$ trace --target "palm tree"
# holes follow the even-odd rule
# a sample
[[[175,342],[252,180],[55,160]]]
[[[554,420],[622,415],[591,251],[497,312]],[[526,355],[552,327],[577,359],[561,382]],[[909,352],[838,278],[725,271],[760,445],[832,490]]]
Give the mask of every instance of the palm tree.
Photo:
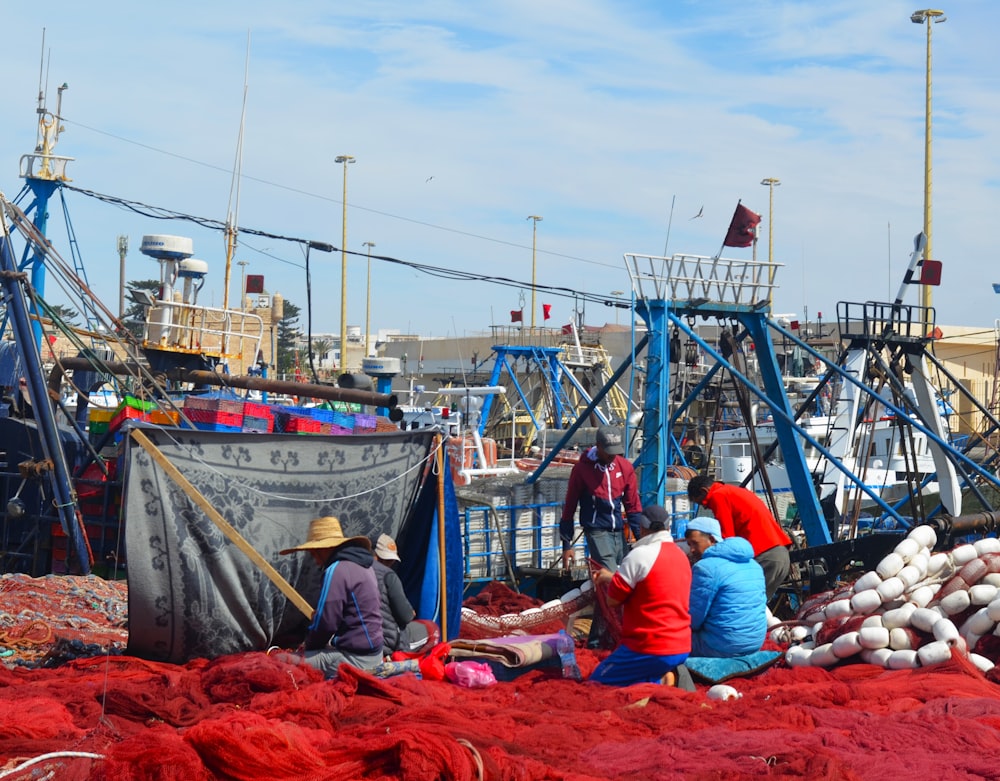
[[[333,350],[333,344],[332,340],[324,338],[316,339],[312,342],[312,352],[319,364],[319,369],[324,370],[324,361],[329,357],[329,353]]]

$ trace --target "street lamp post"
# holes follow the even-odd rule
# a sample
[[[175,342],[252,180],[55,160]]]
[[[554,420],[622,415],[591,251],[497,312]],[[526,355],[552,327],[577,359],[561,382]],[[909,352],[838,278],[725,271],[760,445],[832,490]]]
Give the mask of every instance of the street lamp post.
[[[773,306],[773,288],[775,269],[773,262],[773,197],[774,187],[781,184],[779,179],[773,177],[769,177],[761,180],[761,185],[768,186],[769,190],[768,252],[769,276],[768,300]]]
[[[340,367],[341,371],[345,370],[347,353],[347,262],[346,255],[347,233],[347,166],[356,162],[354,157],[350,155],[340,155],[335,158],[335,163],[343,165],[343,194],[342,203],[343,207],[342,222],[342,257],[341,280],[341,309],[340,332],[340,348],[341,354]]]
[[[371,355],[369,347],[370,321],[371,285],[371,248],[376,246],[374,242],[367,241],[362,244],[367,248],[367,286],[366,309],[365,342],[365,353],[366,357]]]
[[[311,374],[314,384],[319,382],[314,363],[314,356],[311,324],[312,326],[311,285],[310,254],[311,248],[324,252],[332,252],[334,248],[331,244],[315,241],[307,241],[306,245],[305,260],[307,301],[307,351]],[[283,313],[283,302],[282,304],[282,315]]]
[[[532,259],[532,278],[531,283],[532,287],[531,298],[531,319],[530,324],[532,329],[535,329],[536,290],[536,255],[537,223],[543,219],[541,216],[531,215],[526,218],[533,221]]]
[[[926,49],[925,129],[924,212],[924,221],[923,230],[926,240],[923,258],[929,260],[932,256],[932,95],[932,23],[937,24],[946,21],[943,10],[926,9],[915,11],[911,16],[911,22],[918,24],[926,23],[927,28]],[[925,309],[926,325],[930,325],[930,308],[932,303],[931,286],[921,285],[921,304]]]
[[[120,275],[119,298],[119,319],[124,321],[125,315],[125,295],[126,283],[125,279],[126,273],[126,258],[128,250],[128,235],[119,235],[117,238],[117,249],[119,256],[120,264],[119,271]]]
[[[249,261],[238,261],[237,264],[241,266],[241,304],[240,311],[246,311],[246,272],[245,268]]]
[[[620,290],[610,290],[611,295],[617,297],[623,295],[624,291]],[[615,302],[615,309],[616,325],[620,324],[619,323],[619,307],[617,306],[617,302]]]

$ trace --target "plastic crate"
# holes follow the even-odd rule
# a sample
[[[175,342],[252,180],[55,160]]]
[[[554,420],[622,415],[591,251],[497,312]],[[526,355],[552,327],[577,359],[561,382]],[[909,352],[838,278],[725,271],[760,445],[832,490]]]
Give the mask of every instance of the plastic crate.
[[[319,421],[312,418],[292,416],[285,425],[285,432],[290,433],[300,433],[317,434],[322,433],[322,428],[323,424]]]
[[[180,414],[172,410],[163,410],[157,409],[149,412],[149,421],[158,425],[167,426],[178,426],[180,419]]]
[[[241,432],[242,430],[240,426],[228,425],[217,423],[193,421],[196,429],[203,431],[218,432]]]
[[[346,413],[334,411],[332,415],[331,423],[335,425],[353,431],[355,424],[354,415],[350,413]]]
[[[116,412],[116,410],[109,408],[89,408],[88,418],[91,425],[95,423],[110,423]]]
[[[226,399],[215,397],[185,396],[184,406],[185,410],[203,410],[223,412],[240,415],[244,414],[245,403],[241,400],[235,399]]]
[[[353,435],[354,431],[335,424],[329,424],[329,429],[327,433],[331,435],[338,435],[342,436],[347,435]]]
[[[156,402],[142,399],[127,394],[117,408],[115,413],[120,412],[123,408],[128,407],[144,412],[150,412],[157,408]]]
[[[245,414],[243,418],[242,429],[245,432],[271,433],[274,429],[274,416],[262,417],[251,416]]]
[[[241,427],[243,422],[243,415],[225,411],[201,409],[195,408],[191,409],[185,408],[185,413],[190,420],[197,425],[200,423],[221,425],[234,428],[238,431]]]
[[[375,431],[378,433],[386,433],[397,432],[401,430],[398,424],[386,418],[377,418],[376,421]]]
[[[371,415],[359,413],[354,413],[354,429],[371,430],[376,430],[377,420],[376,415]]]
[[[148,413],[130,406],[122,406],[116,413],[109,424],[108,431],[114,432],[118,430],[126,420],[141,420],[145,421],[149,419]]]
[[[331,424],[335,422],[334,419],[336,414],[333,410],[316,407],[307,408],[306,411],[312,418],[326,424]]]
[[[245,417],[264,419],[273,419],[274,415],[273,409],[270,405],[253,402],[244,402],[243,407],[243,413]]]

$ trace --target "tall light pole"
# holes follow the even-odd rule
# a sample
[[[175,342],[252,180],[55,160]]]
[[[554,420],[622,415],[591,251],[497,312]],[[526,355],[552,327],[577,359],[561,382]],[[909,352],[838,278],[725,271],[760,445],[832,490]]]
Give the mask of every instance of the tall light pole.
[[[117,249],[120,261],[120,279],[119,302],[119,319],[124,321],[125,313],[125,302],[124,304],[126,283],[125,278],[126,273],[125,270],[126,257],[128,249],[128,235],[119,235],[117,238]]]
[[[775,272],[775,268],[773,264],[773,197],[774,187],[781,184],[779,179],[773,177],[769,177],[761,180],[761,185],[769,187],[769,210],[768,233],[768,256],[769,270],[768,274],[769,278],[768,299],[769,303],[773,305],[773,285]]]
[[[946,21],[943,10],[926,9],[915,11],[911,16],[911,22],[918,24],[926,23],[927,29],[926,56],[925,128],[924,213],[923,231],[926,237],[926,242],[923,258],[929,260],[932,256],[932,89],[932,25]],[[930,326],[930,308],[932,304],[931,287],[924,284],[921,288],[921,306],[926,308],[927,325]]]
[[[366,310],[365,341],[365,356],[367,357],[371,355],[369,348],[371,288],[371,248],[376,246],[374,242],[366,241],[362,245],[367,248],[367,287]]]
[[[340,345],[341,356],[340,365],[341,372],[345,370],[347,353],[347,262],[346,255],[347,233],[347,166],[355,162],[355,158],[350,155],[340,155],[335,158],[335,163],[343,164],[343,186],[342,245],[341,294]]]
[[[531,215],[526,218],[533,221],[532,259],[532,278],[531,283],[532,287],[531,298],[531,318],[530,325],[533,330],[535,326],[536,294],[536,255],[537,223],[543,219],[541,216]]]
[[[249,261],[242,260],[236,263],[241,266],[241,302],[240,311],[246,311],[246,272],[245,268]]]

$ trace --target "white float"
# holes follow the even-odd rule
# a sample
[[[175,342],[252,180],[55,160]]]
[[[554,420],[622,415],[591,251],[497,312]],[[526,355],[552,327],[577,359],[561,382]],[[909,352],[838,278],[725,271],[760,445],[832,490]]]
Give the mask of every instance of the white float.
[[[897,553],[891,552],[882,559],[876,567],[876,572],[881,578],[886,579],[895,576],[905,565],[904,559]]]
[[[937,641],[926,644],[917,650],[917,656],[921,665],[925,667],[945,662],[951,659],[951,648],[946,642],[940,641]]]
[[[887,666],[890,669],[915,669],[919,664],[916,650],[896,650],[888,657]]]

